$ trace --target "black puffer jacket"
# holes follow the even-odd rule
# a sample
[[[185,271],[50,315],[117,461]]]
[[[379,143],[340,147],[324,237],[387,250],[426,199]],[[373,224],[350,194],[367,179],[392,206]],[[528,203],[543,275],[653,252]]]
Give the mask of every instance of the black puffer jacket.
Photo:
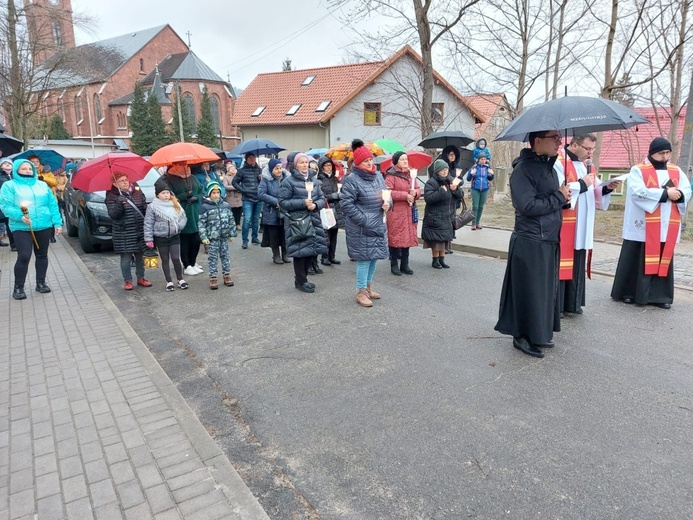
[[[350,174],[344,178],[341,203],[344,216],[347,248],[349,257],[361,261],[389,258],[386,224],[383,219],[384,213],[383,208],[382,190],[388,189],[382,176],[378,171],[374,174],[353,166]]]
[[[336,175],[336,169],[334,163],[330,158],[324,156],[319,158],[318,163],[318,167],[319,171],[318,176],[324,195],[330,206],[334,211],[338,227],[342,228],[344,225],[344,220],[340,202],[341,196],[338,187],[338,181]],[[328,176],[322,171],[323,165],[328,162],[332,163],[332,175]]]
[[[259,201],[257,193],[262,171],[256,162],[255,166],[251,166],[244,162],[232,181],[233,187],[242,194],[243,201],[255,202]]]
[[[115,253],[142,253],[146,247],[144,241],[144,216],[147,209],[146,198],[137,185],[133,184],[129,192],[122,192],[114,185],[106,194],[105,201],[109,215],[112,220],[112,227],[113,247]],[[125,200],[130,200],[138,208],[139,212],[130,204]]]
[[[322,255],[328,252],[326,236],[320,219],[319,210],[325,207],[325,199],[316,177],[308,177],[313,182],[314,186],[311,197],[317,208],[312,211],[308,211],[305,205],[305,199],[309,197],[305,186],[306,180],[296,169],[291,175],[282,181],[279,191],[279,201],[281,209],[287,216],[284,220],[284,227],[288,256],[301,258]],[[293,239],[290,235],[290,215],[299,216],[309,213],[316,233],[314,237],[298,241]]]
[[[426,203],[421,235],[424,240],[431,242],[446,242],[453,239],[454,231],[452,224],[451,209],[454,205],[455,200],[459,201],[463,193],[461,187],[454,191],[450,190],[451,177],[444,177],[434,174],[427,182],[424,188],[424,199]]]
[[[515,209],[515,233],[533,239],[551,242],[558,242],[560,230],[562,223],[562,208],[566,203],[566,199],[559,190],[559,181],[552,169],[557,157],[540,156],[530,149],[523,149],[518,157],[513,162],[513,169],[510,179],[510,183],[513,205]]]

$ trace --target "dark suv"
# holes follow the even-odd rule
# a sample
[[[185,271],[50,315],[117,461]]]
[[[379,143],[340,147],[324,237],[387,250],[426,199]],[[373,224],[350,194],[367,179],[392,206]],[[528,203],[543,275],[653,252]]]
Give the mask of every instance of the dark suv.
[[[99,191],[91,193],[81,191],[72,187],[72,179],[79,175],[79,170],[71,176],[66,186],[63,210],[66,230],[69,237],[78,237],[81,248],[86,254],[101,250],[102,245],[112,245],[112,222],[108,214],[105,202],[106,191]],[[149,203],[155,196],[154,182],[161,176],[156,169],[152,168],[145,178],[137,183]]]

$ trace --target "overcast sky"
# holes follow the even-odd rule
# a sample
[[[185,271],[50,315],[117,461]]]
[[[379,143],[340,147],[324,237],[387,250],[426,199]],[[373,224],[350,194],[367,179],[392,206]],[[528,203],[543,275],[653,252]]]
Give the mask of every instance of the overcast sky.
[[[337,11],[330,13],[324,3],[319,0],[122,0],[116,1],[72,0],[74,12],[95,18],[96,26],[93,34],[77,29],[76,36],[78,45],[168,23],[187,42],[189,31],[193,51],[207,64],[226,80],[228,72],[233,86],[245,88],[258,73],[279,71],[285,58],[290,57],[294,69],[335,65],[341,63],[346,54],[342,47],[349,41],[348,34],[341,30]]]

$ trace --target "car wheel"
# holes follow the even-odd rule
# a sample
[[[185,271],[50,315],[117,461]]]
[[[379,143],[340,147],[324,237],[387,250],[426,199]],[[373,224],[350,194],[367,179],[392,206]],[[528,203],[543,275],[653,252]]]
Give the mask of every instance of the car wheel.
[[[89,232],[84,217],[80,216],[78,224],[78,232],[79,242],[82,249],[87,254],[96,252],[96,249],[90,239]]]
[[[73,224],[70,220],[68,215],[66,209],[63,209],[63,219],[66,227],[66,231],[68,236],[73,238],[78,236],[78,227]]]

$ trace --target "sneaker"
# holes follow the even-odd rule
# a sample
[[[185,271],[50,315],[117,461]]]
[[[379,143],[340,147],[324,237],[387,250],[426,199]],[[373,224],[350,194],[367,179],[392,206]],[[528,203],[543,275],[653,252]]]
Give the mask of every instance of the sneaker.
[[[223,274],[223,281],[224,285],[231,287],[235,285],[232,279],[230,274]]]
[[[255,245],[259,245],[261,244],[260,240],[256,239],[252,239],[251,242],[251,243]]]
[[[172,292],[175,290],[175,286],[174,286],[173,282],[167,282],[166,287],[166,291],[168,292]]]
[[[181,290],[183,290],[188,289],[189,285],[184,279],[178,281],[178,285]]]
[[[153,284],[144,278],[140,278],[137,280],[137,284],[138,286],[147,287],[151,287],[152,285]]]
[[[132,281],[126,281],[123,286],[124,290],[131,290],[133,289],[133,285]]]
[[[204,270],[201,265],[200,265],[196,263],[193,267],[200,273],[204,272]]]
[[[248,242],[246,241],[245,240],[242,244],[242,249],[248,249]]]
[[[197,270],[192,266],[189,266],[185,268],[184,273],[185,274],[189,276],[195,276],[199,274]]]

